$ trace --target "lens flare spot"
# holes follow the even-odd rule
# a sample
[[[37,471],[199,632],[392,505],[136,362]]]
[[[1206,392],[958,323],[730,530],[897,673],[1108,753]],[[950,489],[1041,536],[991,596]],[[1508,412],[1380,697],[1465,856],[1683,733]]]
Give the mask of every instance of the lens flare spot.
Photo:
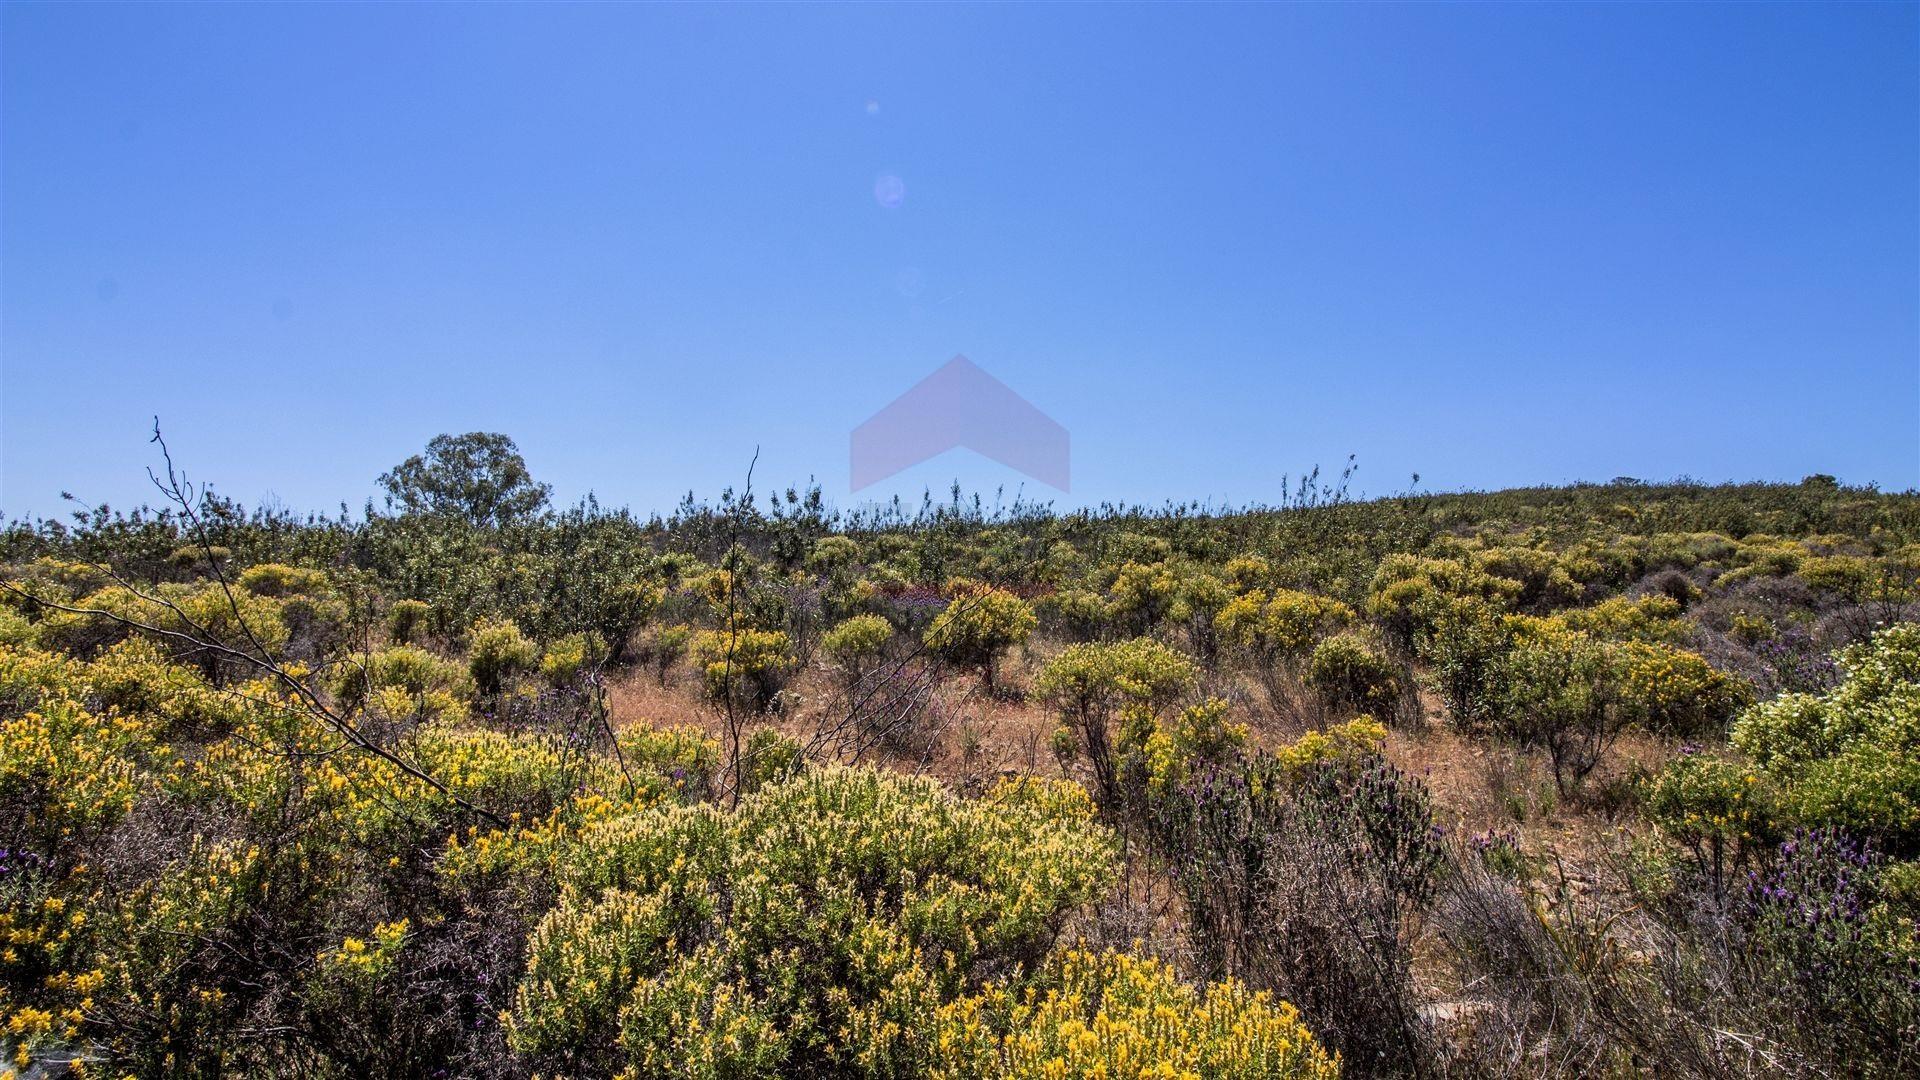
[[[874,196],[879,205],[888,209],[895,209],[902,205],[905,199],[905,185],[897,175],[885,174],[877,178],[873,187]]]

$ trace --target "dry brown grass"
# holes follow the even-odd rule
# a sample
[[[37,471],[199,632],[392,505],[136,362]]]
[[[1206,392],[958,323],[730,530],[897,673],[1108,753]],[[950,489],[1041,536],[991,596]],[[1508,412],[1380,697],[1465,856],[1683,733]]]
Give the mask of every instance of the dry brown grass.
[[[1038,666],[1036,659],[1020,653],[1008,661],[1003,672],[1003,691],[989,696],[971,676],[957,675],[945,680],[937,696],[947,720],[931,752],[917,759],[877,749],[862,760],[885,767],[937,776],[963,790],[977,791],[992,778],[1009,773],[1060,776],[1061,768],[1050,747],[1055,722],[1045,708],[1028,700],[1024,692]],[[647,672],[632,671],[609,685],[609,706],[616,728],[638,723],[660,726],[689,726],[718,738],[724,732],[724,718],[705,702],[694,674],[683,666],[672,671],[663,687]],[[789,685],[795,706],[783,714],[765,717],[764,723],[802,739],[845,708],[833,673],[818,665],[797,674]]]
[[[1655,770],[1677,751],[1668,741],[1637,734],[1622,736],[1579,794],[1566,798],[1555,791],[1546,757],[1455,732],[1438,702],[1422,694],[1423,730],[1390,730],[1385,753],[1396,767],[1423,780],[1432,794],[1435,823],[1458,839],[1489,832],[1513,833],[1546,875],[1562,878],[1580,894],[1622,894],[1618,870],[1633,818],[1617,800],[1636,772]],[[915,759],[879,750],[864,759],[881,767],[936,776],[963,792],[978,793],[1003,774],[1062,775],[1051,745],[1056,719],[1024,692],[1054,648],[1038,643],[1006,660],[999,694],[987,694],[975,678],[956,674],[936,691],[946,722],[926,756]],[[1086,945],[1141,948],[1188,971],[1193,961],[1181,901],[1166,866],[1156,864],[1148,845],[1129,843],[1116,890],[1079,915],[1065,933]],[[703,701],[695,674],[682,666],[661,687],[648,672],[634,672],[611,687],[610,702],[615,724],[689,725],[718,737],[725,720]],[[1472,1006],[1466,976],[1428,926],[1410,926],[1415,993],[1434,1017]],[[792,709],[765,722],[802,740],[844,706],[836,676],[822,665],[798,674],[790,684]],[[1273,715],[1255,689],[1228,675],[1214,674],[1207,691],[1230,697],[1259,745],[1277,746],[1300,735],[1300,718]]]
[[[1666,741],[1633,733],[1622,737],[1579,795],[1564,798],[1555,791],[1543,756],[1454,732],[1436,700],[1421,696],[1428,723],[1421,732],[1391,731],[1386,754],[1395,766],[1424,780],[1433,794],[1436,822],[1456,837],[1495,831],[1517,831],[1525,846],[1578,866],[1592,863],[1616,848],[1620,806],[1608,800],[1636,770],[1651,771],[1674,754]],[[1057,721],[1045,707],[1029,699],[1024,690],[1055,647],[1039,643],[1008,658],[1002,669],[1002,692],[989,695],[968,675],[953,675],[937,691],[946,722],[930,752],[915,759],[878,749],[862,760],[884,767],[936,776],[965,791],[977,791],[1002,774],[1063,775],[1050,743]],[[643,723],[659,726],[690,726],[718,737],[724,719],[703,701],[695,675],[683,665],[672,672],[663,687],[647,672],[633,671],[610,686],[609,703],[616,726]],[[833,673],[819,665],[798,674],[790,685],[796,707],[765,722],[787,733],[802,738],[843,708]],[[1272,746],[1298,736],[1298,725],[1253,707],[1260,697],[1226,677],[1215,677],[1215,688],[1242,702],[1256,743]]]

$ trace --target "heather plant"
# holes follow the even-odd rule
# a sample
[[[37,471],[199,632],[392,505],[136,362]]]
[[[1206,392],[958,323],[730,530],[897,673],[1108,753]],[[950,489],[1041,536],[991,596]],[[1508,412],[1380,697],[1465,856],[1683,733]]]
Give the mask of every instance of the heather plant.
[[[1764,681],[1773,689],[1783,693],[1817,693],[1830,689],[1838,678],[1839,670],[1829,652],[1820,646],[1808,632],[1798,627],[1789,627],[1755,642],[1752,648],[1764,671]]]
[[[1834,830],[1802,830],[1783,841],[1769,869],[1752,874],[1740,914],[1752,976],[1771,999],[1776,1018],[1810,1057],[1875,1075],[1903,1075],[1920,1066],[1920,931],[1915,930],[1912,905],[1902,906],[1885,894],[1885,861],[1871,849]]]
[[[1315,1032],[1339,1051],[1348,1068],[1372,1074],[1398,1074],[1419,1069],[1430,1051],[1430,1033],[1416,1011],[1409,923],[1431,901],[1444,858],[1428,795],[1420,783],[1390,767],[1365,733],[1343,733],[1291,754],[1261,755],[1194,774],[1155,804],[1156,827],[1186,903],[1201,967],[1211,975],[1231,975],[1297,1004]]]

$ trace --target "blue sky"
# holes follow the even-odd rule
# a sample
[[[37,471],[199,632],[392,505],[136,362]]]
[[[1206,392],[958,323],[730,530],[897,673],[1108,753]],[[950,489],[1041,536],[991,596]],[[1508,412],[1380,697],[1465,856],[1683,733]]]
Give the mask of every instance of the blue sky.
[[[1072,431],[1074,486],[1055,502],[1276,499],[1282,475],[1358,455],[1363,490],[1446,489],[1631,476],[1794,479],[1816,470],[1896,489],[1920,485],[1920,6],[1900,5],[981,7],[50,6],[6,4],[0,25],[0,512],[59,513],[59,490],[121,506],[145,498],[146,430],[156,412],[191,471],[233,497],[318,509],[366,499],[377,475],[443,431],[504,430],[565,502],[588,492],[647,511],[738,482],[757,444],[761,486],[820,480],[832,500],[1020,480],[961,449],[855,497],[847,492],[847,432],[954,353],[968,354]],[[897,206],[875,196],[884,176],[899,179]]]

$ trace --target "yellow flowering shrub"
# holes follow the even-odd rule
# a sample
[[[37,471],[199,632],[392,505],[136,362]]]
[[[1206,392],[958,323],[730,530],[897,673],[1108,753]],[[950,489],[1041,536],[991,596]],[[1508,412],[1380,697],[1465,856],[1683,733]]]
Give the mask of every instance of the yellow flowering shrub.
[[[955,665],[979,669],[985,682],[991,687],[997,658],[1008,648],[1026,642],[1037,624],[1037,618],[1030,604],[1006,590],[975,582],[957,581],[949,585],[949,603],[933,620],[924,635],[923,641],[930,650]]]
[[[386,618],[386,629],[391,643],[398,645],[416,644],[426,632],[430,622],[432,611],[429,605],[423,601],[411,599],[402,599],[394,602],[388,610]]]
[[[351,658],[336,665],[332,673],[332,690],[346,708],[368,706],[394,717],[416,716],[456,719],[465,714],[465,701],[473,692],[474,684],[462,666],[416,646],[400,645],[378,650],[363,659]]]
[[[1434,622],[1454,600],[1481,600],[1498,611],[1506,609],[1520,596],[1521,583],[1494,575],[1459,560],[1400,553],[1382,559],[1369,586],[1366,610],[1401,648],[1409,649],[1432,628]]]
[[[1181,982],[1165,963],[1121,953],[1071,950],[1049,963],[1035,982],[1021,990],[998,986],[939,1007],[936,1014],[932,1062],[925,1074],[935,1080],[1062,1080],[1087,1076],[1115,1080],[1239,1080],[1257,1078],[1332,1080],[1339,1075],[1338,1059],[1321,1048],[1292,1006],[1230,980],[1199,989]]]
[[[1741,861],[1750,850],[1778,839],[1779,796],[1770,779],[1750,763],[1708,753],[1690,753],[1675,759],[1644,785],[1643,802],[1647,813],[1668,835],[1693,852],[1702,866],[1721,878],[1729,866]]]
[[[239,585],[260,596],[279,597],[302,595],[318,597],[331,592],[331,584],[325,572],[317,569],[274,563],[264,563],[252,566],[241,572],[237,578]]]
[[[1684,640],[1691,628],[1681,616],[1681,604],[1671,596],[1655,593],[1636,599],[1612,597],[1588,607],[1570,609],[1558,616],[1569,626],[1607,639],[1673,644]]]
[[[618,755],[537,730],[505,730],[434,720],[410,728],[391,746],[446,788],[442,791],[374,755],[346,747],[275,684],[260,680],[216,690],[195,670],[167,664],[154,644],[133,638],[85,661],[32,649],[0,647],[0,806],[32,827],[0,843],[0,1023],[10,1044],[30,1054],[81,1044],[150,1073],[247,1071],[227,1033],[242,1030],[261,993],[297,992],[310,1016],[358,1024],[395,1008],[381,997],[420,930],[443,934],[433,875],[457,898],[477,868],[549,878],[585,828],[709,791],[719,747],[696,732],[635,727],[621,734]],[[444,672],[444,661],[407,654],[385,671],[401,680]],[[82,859],[101,842],[119,865],[97,881]],[[506,826],[482,829],[456,796],[506,816]],[[105,830],[124,821],[138,832],[139,848],[114,848]],[[385,1044],[373,1032],[356,1052],[377,1060]],[[405,912],[425,909],[432,919],[412,922]]]
[[[1355,762],[1383,752],[1388,731],[1384,725],[1370,717],[1361,716],[1347,722],[1307,732],[1291,743],[1277,748],[1273,752],[1275,760],[1289,772],[1302,772],[1312,766],[1332,762]]]
[[[510,620],[496,619],[482,622],[473,628],[468,654],[468,670],[479,693],[490,697],[499,695],[509,680],[534,669],[540,660],[539,648]]]
[[[1188,779],[1198,767],[1223,761],[1244,750],[1248,744],[1248,729],[1246,724],[1229,720],[1229,703],[1219,698],[1211,698],[1173,714],[1163,721],[1154,719],[1137,751],[1149,796],[1157,798]]]
[[[1164,561],[1150,562],[1126,561],[1115,570],[1107,592],[1107,611],[1136,633],[1148,632],[1171,615],[1180,597],[1181,583],[1173,568]]]
[[[362,985],[376,982],[390,972],[405,941],[410,927],[409,920],[401,919],[376,925],[367,937],[347,936],[334,948],[321,951],[316,958],[324,974]]]
[[[86,656],[133,633],[127,622],[153,627],[152,639],[170,647],[177,656],[194,661],[209,677],[220,677],[232,663],[213,650],[183,650],[179,640],[166,635],[183,633],[210,639],[239,652],[254,654],[261,648],[276,654],[289,639],[281,600],[255,594],[237,584],[229,589],[208,581],[188,584],[162,582],[139,592],[119,584],[109,585],[74,602],[86,612],[46,611],[36,626],[36,641],[44,647]]]
[[[923,1052],[932,1008],[975,987],[983,970],[1038,957],[1065,912],[1091,898],[1111,880],[1112,839],[1091,821],[1091,804],[1036,780],[1006,785],[981,801],[960,800],[932,780],[833,767],[761,789],[730,812],[706,805],[665,807],[591,824],[563,864],[563,899],[535,931],[508,1030],[517,1050],[607,1072],[622,1061],[639,1075],[711,1075],[716,1063],[751,1058],[759,1075],[794,1075],[870,1062],[910,1060]]]
[[[1034,682],[1034,695],[1054,708],[1062,723],[1055,736],[1055,751],[1066,761],[1084,754],[1091,766],[1100,798],[1109,804],[1118,801],[1129,758],[1152,733],[1158,714],[1195,685],[1199,671],[1190,659],[1153,639],[1140,638],[1116,643],[1092,643],[1070,646],[1046,665]]]
[[[1351,608],[1339,601],[1298,590],[1278,589],[1269,594],[1259,589],[1245,593],[1228,602],[1215,618],[1215,628],[1227,644],[1246,650],[1265,663],[1304,656],[1325,635],[1349,625],[1356,615]]]
[[[1688,737],[1720,736],[1737,713],[1752,701],[1752,688],[1739,678],[1718,671],[1697,654],[1665,644],[1630,641],[1613,648],[1614,663],[1620,674],[1622,703],[1630,719],[1651,731]]]
[[[1273,575],[1272,562],[1256,553],[1229,558],[1223,568],[1223,573],[1230,584],[1245,593],[1266,587]]]
[[[1316,693],[1325,707],[1353,714],[1392,716],[1400,695],[1399,676],[1395,665],[1364,635],[1349,630],[1328,638],[1314,647],[1305,675],[1305,684]]]
[[[1526,607],[1559,606],[1574,602],[1583,594],[1583,588],[1555,553],[1541,548],[1504,545],[1482,549],[1471,553],[1469,560],[1474,569],[1499,579],[1518,583],[1514,602]]]
[[[740,626],[730,630],[703,631],[694,637],[690,650],[702,674],[705,688],[710,699],[724,703],[731,699],[737,705],[763,708],[771,702],[795,662],[789,636],[785,631],[756,629]]]
[[[83,663],[35,650],[0,645],[0,700],[7,704],[0,716],[0,805],[10,808],[44,846],[60,843],[80,833],[107,827],[128,811],[163,753],[156,724],[149,718],[99,701]]]
[[[604,647],[593,634],[583,632],[567,635],[551,643],[540,656],[539,667],[541,675],[553,687],[565,687],[587,672],[589,668],[606,655]]]
[[[884,618],[871,614],[858,614],[839,622],[824,634],[821,641],[821,648],[836,669],[850,699],[856,689],[877,664],[893,635],[893,626]]]
[[[1740,542],[1731,560],[1739,565],[1715,579],[1714,584],[1717,589],[1725,589],[1742,581],[1765,577],[1784,577],[1795,574],[1807,557],[1806,549],[1797,540],[1755,534]]]
[[[1108,622],[1110,614],[1107,604],[1103,597],[1090,589],[1069,587],[1056,590],[1038,599],[1035,605],[1037,614],[1047,617],[1050,626],[1059,628],[1073,639],[1083,641],[1095,637]]]

